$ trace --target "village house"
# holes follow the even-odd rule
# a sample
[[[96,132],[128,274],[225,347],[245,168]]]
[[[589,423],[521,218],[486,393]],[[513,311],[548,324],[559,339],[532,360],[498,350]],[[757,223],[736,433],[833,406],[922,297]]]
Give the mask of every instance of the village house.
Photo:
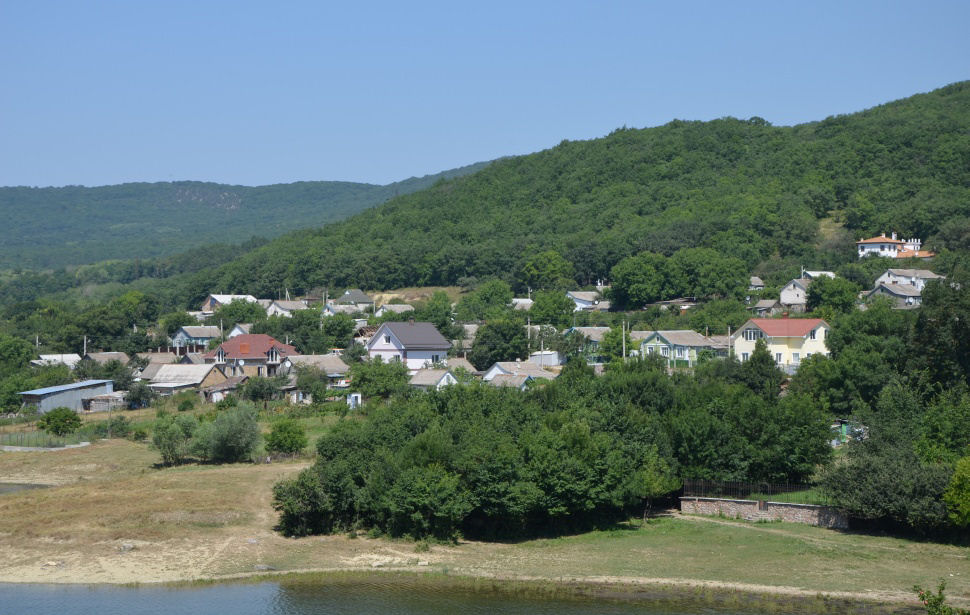
[[[794,279],[787,283],[780,291],[780,302],[783,307],[793,312],[799,313],[806,311],[808,289],[813,279],[804,277],[802,278]]]
[[[221,329],[217,326],[212,326],[200,325],[198,326],[185,326],[181,327],[172,335],[171,340],[172,346],[178,347],[205,346],[212,340],[221,337]]]
[[[280,342],[268,335],[262,334],[248,334],[238,336],[221,344],[214,350],[204,355],[205,363],[219,365],[228,377],[242,375],[254,377],[271,377],[276,375],[287,356],[299,354],[294,347]]]
[[[329,302],[334,305],[341,306],[353,306],[357,308],[357,311],[365,312],[374,308],[375,304],[374,299],[370,297],[365,293],[359,289],[347,289],[345,293]]]
[[[338,354],[324,354],[322,355],[292,355],[287,358],[289,373],[293,374],[303,368],[311,368],[316,369],[325,374],[328,380],[327,389],[346,389],[350,386],[349,373],[349,367]]]
[[[58,365],[65,365],[73,370],[81,359],[80,355],[73,353],[67,353],[65,354],[41,354],[38,359],[30,361],[30,365],[34,367],[44,367]]]
[[[230,377],[219,383],[201,388],[200,392],[206,401],[210,403],[217,403],[223,400],[229,395],[234,393],[247,381],[249,377],[245,375]]]
[[[749,280],[749,284],[748,291],[763,291],[765,287],[763,280],[757,276],[750,276]]]
[[[554,380],[558,374],[546,370],[531,362],[527,361],[509,361],[507,362],[496,362],[483,373],[482,380],[487,383],[492,381],[496,377],[500,375],[513,375],[517,376],[524,375],[529,376],[533,379]]]
[[[310,309],[308,305],[305,301],[299,300],[272,300],[265,309],[268,317],[273,316],[292,317],[294,311]]]
[[[220,307],[228,304],[234,301],[244,301],[254,303],[258,303],[258,301],[254,296],[250,295],[216,294],[209,294],[202,304],[201,308],[202,314],[210,314],[215,311]]]
[[[518,311],[526,311],[530,310],[534,302],[531,298],[513,298],[511,301],[511,306],[513,310]]]
[[[904,240],[898,238],[895,231],[888,238],[884,232],[880,236],[856,241],[858,255],[859,259],[871,256],[878,256],[890,258],[913,258],[926,259],[935,256],[933,252],[922,250],[921,240],[915,238]]]
[[[380,357],[385,361],[399,361],[404,363],[410,372],[444,362],[451,345],[431,322],[407,322],[387,322],[382,324],[365,346],[370,358]]]
[[[162,365],[149,382],[149,387],[157,393],[163,396],[172,395],[184,390],[197,390],[224,382],[227,378],[223,371],[215,364],[188,365],[178,364]]]
[[[414,311],[414,306],[407,304],[387,304],[383,305],[375,311],[375,316],[379,318],[389,314],[398,314],[398,315]]]
[[[711,357],[716,355],[714,344],[709,338],[692,330],[669,330],[665,331],[636,332],[639,338],[644,333],[635,352],[641,356],[647,356],[656,355],[664,358],[670,366],[692,367],[696,364],[702,352],[708,351]]]
[[[508,374],[500,373],[491,378],[488,382],[489,386],[515,388],[521,391],[525,391],[528,387],[529,383],[535,380],[530,374]]]
[[[237,323],[228,333],[226,336],[226,340],[231,339],[240,335],[245,335],[251,333],[252,323]]]
[[[783,312],[784,308],[778,300],[772,299],[764,299],[759,301],[754,305],[749,308],[758,317],[774,316]]]
[[[595,291],[568,291],[565,296],[575,303],[574,311],[590,311],[599,309],[601,301],[600,293]]]
[[[409,383],[411,387],[421,390],[439,390],[446,386],[457,384],[459,380],[447,369],[418,369],[409,377]]]
[[[482,375],[465,357],[449,357],[445,362],[448,368],[453,371],[459,369],[463,370],[472,375],[477,376]]]
[[[365,308],[354,304],[342,304],[330,303],[323,307],[323,316],[333,316],[339,314],[343,314],[351,316],[364,312]]]
[[[926,283],[935,280],[942,280],[946,277],[925,269],[894,269],[890,268],[876,279],[875,284],[896,285],[912,285],[920,291],[924,289]]]
[[[603,339],[606,333],[610,331],[610,327],[596,326],[582,326],[578,327],[572,327],[564,331],[564,335],[582,335],[586,340],[582,351],[589,357],[594,357],[598,356],[600,343]]]
[[[777,365],[789,373],[794,373],[801,361],[815,354],[828,356],[829,352],[825,344],[830,327],[823,319],[806,319],[784,318],[769,319],[757,318],[748,321],[730,337],[734,353],[742,362],[748,360],[754,351],[757,341],[762,338]]]
[[[921,290],[913,284],[889,284],[878,282],[874,289],[864,294],[866,300],[870,301],[881,297],[889,299],[897,309],[909,309],[921,306]]]
[[[126,366],[130,359],[126,353],[120,352],[94,352],[85,354],[82,360],[86,361],[90,361],[102,366],[112,361],[117,361]]]

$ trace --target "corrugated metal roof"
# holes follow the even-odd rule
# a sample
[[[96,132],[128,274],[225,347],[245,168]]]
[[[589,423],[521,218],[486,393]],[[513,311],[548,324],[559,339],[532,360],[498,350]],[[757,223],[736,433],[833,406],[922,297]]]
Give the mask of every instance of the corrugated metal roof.
[[[151,380],[151,384],[166,384],[170,383],[187,384],[199,384],[204,380],[211,370],[216,368],[215,364],[167,364],[162,366]]]
[[[110,380],[88,380],[80,382],[48,387],[32,390],[19,392],[18,394],[25,395],[43,395],[65,391],[92,387],[113,382]]]
[[[323,355],[291,355],[286,358],[295,366],[310,366],[322,370],[328,374],[335,374],[342,375],[348,373],[350,367],[337,355],[329,354]]]
[[[418,369],[410,378],[410,384],[414,386],[436,386],[450,371],[446,369]]]

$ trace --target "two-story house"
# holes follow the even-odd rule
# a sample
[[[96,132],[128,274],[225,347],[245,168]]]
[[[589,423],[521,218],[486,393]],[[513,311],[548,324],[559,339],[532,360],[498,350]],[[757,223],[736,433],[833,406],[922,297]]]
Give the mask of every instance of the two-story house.
[[[921,240],[916,238],[904,240],[898,238],[894,231],[889,238],[884,232],[880,236],[860,240],[856,242],[859,259],[871,256],[878,256],[892,258],[915,258],[926,259],[935,256],[933,252],[922,250]]]
[[[431,322],[424,322],[406,321],[408,322],[387,322],[382,324],[368,341],[365,346],[370,358],[380,357],[385,361],[399,361],[404,363],[411,372],[440,363],[444,363],[451,345]]]
[[[637,332],[636,346],[633,350],[641,356],[657,355],[663,357],[671,365],[691,367],[696,364],[701,352],[708,351],[712,357],[716,354],[714,342],[707,337],[692,330],[668,330],[660,331]],[[631,331],[631,340],[633,336]]]
[[[205,363],[218,365],[227,376],[247,375],[253,377],[270,377],[276,375],[287,356],[298,354],[294,347],[280,342],[266,334],[246,334],[237,336],[220,344],[216,349],[204,355]]]
[[[754,351],[757,340],[762,339],[766,342],[767,348],[777,365],[789,373],[794,373],[801,361],[815,354],[829,355],[829,351],[824,343],[831,328],[823,319],[801,319],[787,318],[771,319],[755,318],[749,320],[730,337],[734,354],[742,361],[748,360]]]
[[[945,279],[945,276],[936,274],[931,271],[923,269],[893,269],[891,268],[878,277],[875,282],[878,287],[879,284],[894,285],[901,284],[914,286],[921,292],[924,288],[926,283],[933,280],[940,280]]]
[[[294,311],[310,309],[305,301],[299,300],[273,300],[265,307],[267,316],[273,316],[292,317]]]
[[[254,296],[250,295],[216,294],[209,294],[202,304],[201,309],[202,313],[212,313],[222,306],[227,305],[233,301],[243,301],[257,303],[258,301]]]
[[[781,305],[793,312],[803,312],[806,310],[808,289],[812,281],[812,278],[798,278],[790,281],[780,290],[780,301]]]
[[[199,325],[201,326],[184,326],[179,328],[171,337],[172,346],[179,348],[194,346],[205,346],[213,339],[219,338],[221,334],[220,328],[217,326]]]

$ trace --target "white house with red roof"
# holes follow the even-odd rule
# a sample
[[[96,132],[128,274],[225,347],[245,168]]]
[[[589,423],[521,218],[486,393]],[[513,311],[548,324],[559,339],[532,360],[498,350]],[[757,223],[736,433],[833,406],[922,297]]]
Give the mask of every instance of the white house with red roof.
[[[829,355],[825,342],[831,328],[823,319],[779,318],[755,318],[749,320],[731,336],[731,344],[734,354],[742,361],[748,360],[753,353],[758,340],[763,339],[776,363],[788,372],[794,373],[801,361],[815,354]]]
[[[299,354],[293,345],[283,344],[267,334],[242,334],[227,340],[214,350],[203,356],[205,363],[213,363],[219,366],[227,377],[246,375],[246,376],[267,377],[275,375],[288,356]]]
[[[860,240],[856,242],[859,259],[870,256],[879,256],[891,258],[930,258],[936,255],[932,252],[921,249],[921,240],[915,238],[904,240],[898,238],[894,231],[889,238],[884,232],[880,236]]]

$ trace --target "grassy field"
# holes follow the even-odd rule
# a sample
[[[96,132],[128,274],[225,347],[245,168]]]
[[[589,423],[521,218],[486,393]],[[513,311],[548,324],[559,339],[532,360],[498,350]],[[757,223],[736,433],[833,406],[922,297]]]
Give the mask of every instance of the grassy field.
[[[952,601],[970,607],[970,554],[966,548],[780,523],[754,523],[673,514],[581,535],[512,543],[463,542],[456,546],[433,546],[427,552],[406,541],[339,536],[286,539],[273,532],[276,516],[271,507],[271,485],[311,463],[306,459],[267,464],[158,466],[159,456],[146,444],[120,440],[101,440],[86,448],[44,452],[0,453],[0,482],[45,483],[53,487],[0,495],[0,581],[129,583],[233,578],[268,571],[394,570],[500,579],[645,586],[660,585],[807,596],[822,593],[914,604],[913,584],[932,585],[945,578]]]

